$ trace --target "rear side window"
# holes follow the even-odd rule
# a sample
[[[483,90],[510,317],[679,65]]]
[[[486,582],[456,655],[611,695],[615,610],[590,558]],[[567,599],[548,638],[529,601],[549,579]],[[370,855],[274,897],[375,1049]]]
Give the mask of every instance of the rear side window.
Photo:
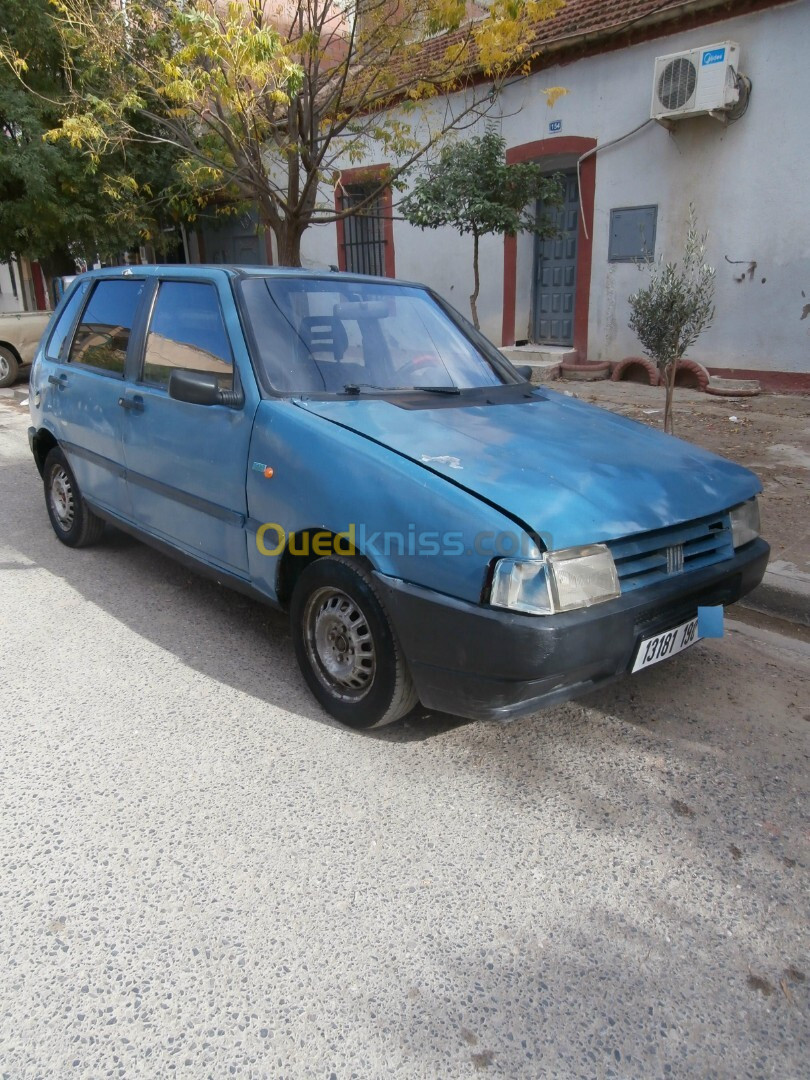
[[[94,368],[113,375],[123,376],[130,335],[144,284],[141,280],[111,280],[97,282],[74,336],[68,360],[72,362]]]
[[[165,387],[173,370],[180,369],[207,373],[216,375],[220,390],[233,390],[233,359],[215,285],[200,282],[163,281],[160,285],[147,337],[142,381],[155,385]]]
[[[61,313],[47,344],[45,354],[48,359],[55,360],[60,359],[67,338],[70,333],[79,310],[86,296],[89,285],[88,280],[79,284]]]

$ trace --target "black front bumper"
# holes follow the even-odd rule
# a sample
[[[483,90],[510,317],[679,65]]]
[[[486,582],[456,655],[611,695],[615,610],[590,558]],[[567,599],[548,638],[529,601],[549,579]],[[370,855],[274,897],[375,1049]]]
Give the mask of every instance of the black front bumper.
[[[551,616],[530,616],[465,602],[378,573],[375,577],[407,658],[421,702],[425,707],[473,719],[506,719],[582,694],[627,672],[640,640],[695,617],[698,605],[730,605],[761,582],[768,561],[769,545],[760,539],[745,546],[731,559],[648,588],[633,590],[612,601],[587,609]]]

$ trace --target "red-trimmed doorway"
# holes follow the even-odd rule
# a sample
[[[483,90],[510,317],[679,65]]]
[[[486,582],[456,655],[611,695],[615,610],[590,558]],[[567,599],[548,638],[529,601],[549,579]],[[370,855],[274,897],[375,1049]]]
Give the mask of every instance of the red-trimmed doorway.
[[[583,212],[578,221],[575,299],[573,322],[573,346],[580,360],[587,359],[587,347],[596,169],[596,155],[592,154],[582,162],[580,169],[580,194]],[[551,139],[529,142],[507,150],[507,163],[534,161],[548,168],[549,172],[570,170],[581,156],[596,147],[596,140],[577,136],[564,136]],[[513,345],[517,336],[523,337],[529,326],[522,327],[520,336],[516,334],[517,270],[517,237],[507,236],[504,242],[504,267],[502,345]],[[534,326],[535,321],[533,312],[529,323]]]
[[[338,256],[339,270],[396,278],[393,229],[392,195],[390,187],[385,187],[375,199],[356,215],[338,219],[336,223]],[[389,165],[375,165],[342,170],[340,180],[335,190],[335,210],[340,212],[365,201],[370,190],[374,190],[389,172]]]

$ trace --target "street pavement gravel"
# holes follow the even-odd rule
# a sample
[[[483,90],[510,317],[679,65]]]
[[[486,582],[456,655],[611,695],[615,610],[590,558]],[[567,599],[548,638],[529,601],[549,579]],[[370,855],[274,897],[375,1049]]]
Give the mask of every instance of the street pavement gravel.
[[[298,674],[285,618],[199,577],[114,530],[98,548],[70,551],[53,536],[27,443],[25,411],[0,402],[0,611],[5,649],[0,704],[0,1077],[361,1077],[802,1077],[808,1075],[808,759],[810,650],[805,642],[735,621],[725,635],[591,697],[500,726],[423,714],[372,735],[343,730],[319,711]]]

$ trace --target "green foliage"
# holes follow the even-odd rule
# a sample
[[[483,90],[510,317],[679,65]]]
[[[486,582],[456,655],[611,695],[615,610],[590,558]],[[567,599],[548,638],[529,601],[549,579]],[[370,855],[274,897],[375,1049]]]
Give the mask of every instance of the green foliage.
[[[37,257],[43,255],[62,239],[63,212],[59,202],[62,192],[81,185],[83,171],[81,157],[43,143],[42,136],[55,120],[58,113],[50,100],[60,95],[61,44],[48,16],[46,0],[0,0],[0,22],[5,40],[14,42],[15,48],[26,57],[31,92],[26,92],[13,70],[5,64],[0,70],[0,251],[0,258],[5,259],[13,252]]]
[[[167,150],[138,144],[103,155],[89,156],[80,137],[51,140],[47,135],[62,122],[74,81],[82,76],[78,60],[68,57],[48,0],[0,0],[0,89],[0,260],[15,254],[42,260],[48,274],[75,270],[75,259],[109,258],[147,238],[160,245],[164,229],[177,214],[157,208],[156,191],[165,207],[165,192],[182,189]]]
[[[464,234],[514,234],[527,231],[543,234],[548,232],[548,225],[535,217],[534,202],[539,199],[549,205],[558,203],[560,198],[559,180],[545,176],[536,163],[506,164],[506,141],[495,129],[489,129],[484,135],[449,143],[442,148],[437,158],[416,181],[411,192],[400,202],[399,209],[409,222],[422,228],[449,226]]]
[[[471,82],[473,68],[483,67],[494,90],[531,60],[537,20],[554,15],[564,0],[491,0],[480,17],[468,19],[464,0],[291,0],[289,4],[269,5],[260,0],[127,0],[126,6],[99,0],[52,0],[53,24],[74,64],[60,116],[46,132],[53,144],[77,148],[99,165],[113,153],[129,154],[134,146],[165,147],[178,157],[177,186],[153,187],[173,209],[193,210],[193,200],[255,201],[263,225],[274,230],[282,263],[299,264],[301,235],[310,224],[327,223],[370,206],[388,184],[396,188],[409,168],[449,133],[470,125],[491,107],[490,87]],[[367,191],[366,202],[336,211],[333,194],[345,165],[370,160],[391,166]],[[422,115],[436,95],[452,95],[464,91],[437,113]],[[0,48],[23,78],[23,50]]]
[[[649,265],[650,280],[647,286],[639,289],[629,297],[631,312],[629,325],[638,337],[644,351],[656,364],[663,378],[666,389],[665,429],[672,431],[672,401],[677,363],[710,325],[715,313],[714,302],[715,270],[705,262],[707,233],[699,235],[694,208],[691,207],[682,261]]]
[[[488,129],[484,135],[447,144],[441,150],[437,158],[416,181],[410,193],[399,204],[400,213],[411,223],[422,228],[452,227],[461,234],[473,234],[473,262],[475,288],[470,300],[474,323],[478,328],[477,299],[479,290],[478,239],[487,234],[512,235],[528,232],[543,236],[553,235],[554,230],[545,217],[537,218],[534,205],[540,199],[546,207],[558,206],[562,196],[559,178],[544,175],[539,165],[530,162],[506,164],[506,141],[496,130]]]

